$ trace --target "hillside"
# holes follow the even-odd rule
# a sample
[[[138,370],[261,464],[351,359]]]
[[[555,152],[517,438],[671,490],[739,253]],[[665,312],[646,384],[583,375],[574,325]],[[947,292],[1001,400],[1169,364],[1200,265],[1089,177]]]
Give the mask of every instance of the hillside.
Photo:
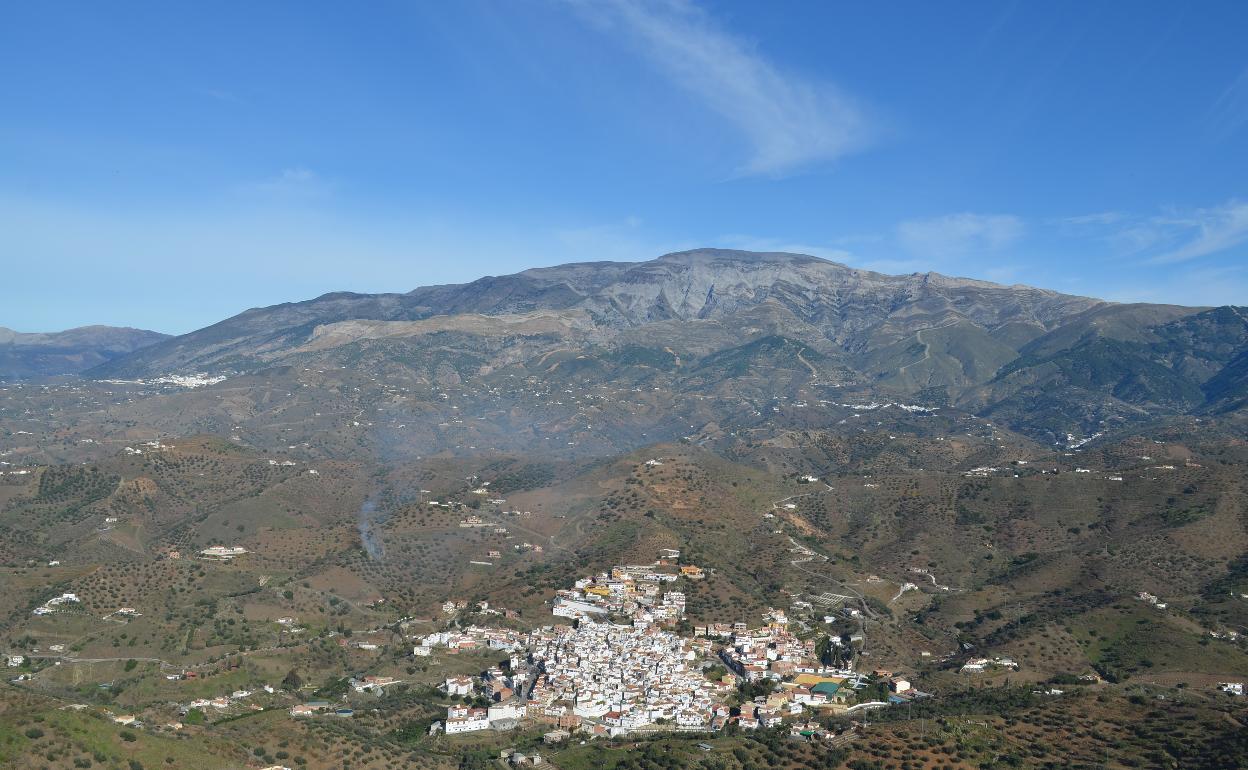
[[[1112,752],[1116,767],[1234,767],[1248,713],[1218,686],[1248,671],[1248,521],[1244,504],[1248,471],[1248,314],[1242,309],[1123,304],[933,275],[883,276],[800,255],[702,250],[637,264],[591,262],[382,296],[340,294],[259,310],[119,356],[78,377],[0,383],[0,642],[16,662],[0,700],[0,763],[65,768],[300,766],[307,770],[496,767],[500,749],[523,747],[555,767],[632,767],[639,756],[705,767],[1094,767]],[[739,622],[773,644],[783,689],[796,693],[796,663],[862,674],[846,702],[803,708],[779,728],[633,734],[544,744],[550,725],[527,717],[516,727],[458,736],[429,732],[459,702],[489,709],[484,671],[527,664],[496,639],[573,631],[553,610],[586,580],[601,597],[635,586],[606,616],[626,635],[656,626],[701,647],[690,665],[722,684],[736,641],[705,629]],[[738,671],[722,694],[738,718],[777,685]],[[895,701],[888,674],[900,671],[923,694]],[[483,683],[467,696],[450,696],[445,680],[465,675]],[[649,593],[679,596],[679,614],[661,617]],[[351,686],[365,676],[397,681],[369,692]],[[491,641],[451,647],[449,637],[470,632]],[[299,717],[297,708],[325,701],[333,710]]]
[[[540,375],[548,386],[614,386],[625,382],[693,398],[711,394],[756,402],[806,386],[830,398],[841,393],[955,407],[990,416],[1043,441],[1063,441],[1068,434],[1089,435],[1170,416],[1237,409],[1243,403],[1243,357],[1248,351],[1248,316],[1238,307],[1207,309],[1141,304],[1116,304],[1039,289],[948,277],[932,273],[888,276],[802,255],[707,249],[671,254],[643,263],[580,263],[386,295],[332,294],[304,302],[257,309],[109,361],[87,372],[91,377],[155,377],[179,372],[256,373],[280,367],[348,367],[375,375],[409,378],[435,389],[473,380],[497,384],[507,377]]]
[[[53,333],[23,333],[0,327],[0,379],[15,379],[76,374],[169,338],[169,335],[138,329],[103,326],[86,326]]]
[[[150,376],[179,370],[229,367],[248,368],[285,359],[313,340],[335,334],[340,345],[375,336],[372,328],[339,324],[351,321],[413,322],[438,317],[480,316],[515,318],[539,312],[570,327],[547,332],[570,337],[574,327],[603,343],[650,337],[687,355],[703,355],[740,341],[743,322],[747,338],[787,332],[818,346],[847,353],[882,347],[926,329],[961,320],[1006,336],[1015,346],[1048,332],[1064,318],[1105,303],[1026,287],[1010,287],[931,274],[888,276],[802,255],[705,249],[672,254],[644,263],[585,263],[530,270],[510,276],[483,278],[468,284],[419,288],[405,295],[330,294],[311,301],[255,309],[98,369],[96,375]],[[437,326],[390,326],[390,336],[418,336],[435,332]]]

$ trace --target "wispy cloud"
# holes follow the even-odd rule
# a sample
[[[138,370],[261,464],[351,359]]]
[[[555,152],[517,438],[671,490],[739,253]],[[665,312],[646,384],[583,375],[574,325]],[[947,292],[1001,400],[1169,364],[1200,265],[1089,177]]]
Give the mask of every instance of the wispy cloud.
[[[1219,205],[1201,208],[1170,207],[1153,214],[1110,212],[1067,217],[1055,221],[1059,235],[1080,239],[1100,241],[1121,256],[1133,256],[1147,264],[1157,265],[1184,262],[1221,253],[1248,244],[1248,202],[1232,199]]]
[[[1070,216],[1055,220],[1059,226],[1081,227],[1091,225],[1111,225],[1122,221],[1127,218],[1126,214],[1116,211],[1105,211],[1080,215]]]
[[[1243,305],[1248,294],[1248,270],[1237,265],[1194,269],[1181,269],[1167,275],[1165,280],[1107,282],[1098,288],[1105,299],[1120,302],[1152,302],[1182,304],[1196,306]]]
[[[248,195],[258,195],[277,200],[295,201],[316,199],[328,197],[331,192],[331,186],[328,182],[313,171],[304,167],[294,167],[285,169],[270,177],[241,184],[238,191]]]
[[[1158,226],[1168,228],[1183,239],[1180,245],[1150,259],[1150,263],[1165,263],[1182,262],[1217,253],[1245,244],[1248,240],[1248,202],[1232,200],[1220,206],[1196,210],[1185,216],[1158,218],[1154,221]]]
[[[1017,241],[1023,234],[1025,227],[1023,221],[1017,216],[1002,214],[980,214],[967,212],[947,215],[933,218],[904,221],[897,226],[897,237],[901,244],[913,253],[935,257],[944,257],[998,250]]]
[[[1207,117],[1208,124],[1215,138],[1220,140],[1227,139],[1248,125],[1248,69],[1245,69],[1222,93],[1214,103]]]
[[[752,157],[739,171],[748,175],[783,175],[817,164],[831,161],[865,145],[871,131],[865,118],[851,98],[833,86],[781,71],[754,47],[720,27],[706,12],[687,0],[570,0],[586,17],[609,32],[624,34],[660,72],[732,123],[752,144]]]

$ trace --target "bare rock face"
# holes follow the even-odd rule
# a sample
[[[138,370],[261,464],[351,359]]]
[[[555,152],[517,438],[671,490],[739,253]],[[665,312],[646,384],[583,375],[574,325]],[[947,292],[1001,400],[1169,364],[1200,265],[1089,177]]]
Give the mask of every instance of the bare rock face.
[[[641,325],[660,320],[724,319],[760,306],[821,327],[828,338],[840,342],[888,318],[927,317],[942,313],[962,314],[980,325],[996,325],[1012,319],[1044,330],[1060,318],[1106,303],[1044,290],[947,277],[935,273],[889,276],[799,254],[704,249],[670,254],[645,263],[586,263],[530,270],[513,276],[483,279],[462,286],[422,288],[409,295],[434,308],[494,313],[549,307],[585,307],[600,323],[620,327]]]
[[[405,294],[331,294],[303,302],[254,309],[196,332],[165,340],[96,366],[89,376],[139,377],[192,372],[246,372],[296,363],[365,366],[379,376],[399,369],[441,381],[450,373],[465,382],[519,366],[519,376],[575,377],[584,383],[635,381],[670,392],[756,399],[782,388],[833,387],[959,406],[1042,436],[1062,435],[1069,429],[1092,430],[1103,423],[1243,405],[1243,359],[1248,348],[1248,314],[1237,308],[1206,309],[1144,304],[1122,305],[1025,286],[1009,286],[930,273],[890,276],[800,254],[698,249],[638,263],[590,262],[535,269],[463,284],[422,287]]]
[[[347,321],[419,321],[437,316],[514,316],[553,311],[581,311],[606,335],[656,324],[669,324],[667,333],[680,337],[669,322],[745,325],[768,334],[790,329],[814,345],[860,351],[896,341],[922,329],[965,321],[983,329],[1007,331],[1011,340],[1040,336],[1068,316],[1107,304],[1100,301],[1026,287],[1011,287],[932,274],[889,276],[803,255],[705,249],[671,254],[643,263],[583,263],[529,270],[510,276],[483,278],[468,284],[424,287],[404,295],[331,294],[313,300],[253,310],[101,368],[98,373],[150,374],[220,365],[245,366],[250,359],[270,361],[309,343],[318,328]],[[690,340],[689,348],[705,353],[707,346]]]

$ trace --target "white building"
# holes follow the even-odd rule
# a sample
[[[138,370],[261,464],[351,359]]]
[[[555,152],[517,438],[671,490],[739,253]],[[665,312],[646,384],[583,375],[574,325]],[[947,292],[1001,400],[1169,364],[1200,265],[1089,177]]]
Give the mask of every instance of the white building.
[[[240,546],[212,546],[201,550],[200,555],[205,558],[229,560],[248,553],[247,549]]]
[[[489,728],[490,722],[487,709],[459,707],[448,707],[448,715],[445,721],[444,728],[447,735],[452,734],[485,730]]]
[[[518,701],[513,700],[508,702],[497,703],[489,706],[487,710],[487,718],[490,723],[502,720],[518,720],[523,718],[526,714],[526,706]]]
[[[470,677],[460,676],[447,678],[445,682],[445,688],[448,695],[463,696],[471,695],[473,691],[472,681]]]

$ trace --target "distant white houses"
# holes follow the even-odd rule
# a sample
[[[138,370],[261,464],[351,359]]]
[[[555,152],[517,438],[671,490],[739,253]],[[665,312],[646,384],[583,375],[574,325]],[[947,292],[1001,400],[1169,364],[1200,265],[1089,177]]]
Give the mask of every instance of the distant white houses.
[[[48,600],[42,605],[33,610],[33,614],[38,615],[44,615],[51,614],[58,606],[69,603],[79,603],[80,600],[75,593],[65,593],[57,597],[54,597]]]
[[[354,679],[350,680],[350,684],[356,692],[375,692],[379,693],[383,691],[385,687],[400,683],[403,681],[392,677],[378,676],[366,676],[361,679]]]
[[[246,548],[239,546],[211,546],[200,551],[200,554],[202,558],[221,560],[229,560],[248,553]]]
[[[291,707],[290,712],[291,716],[298,717],[308,717],[327,709],[331,706],[328,701],[318,700],[296,705]]]
[[[999,656],[990,659],[986,658],[973,658],[967,661],[961,668],[961,673],[981,673],[990,668],[1007,668],[1018,670],[1019,666],[1013,659],[1008,657]]]

